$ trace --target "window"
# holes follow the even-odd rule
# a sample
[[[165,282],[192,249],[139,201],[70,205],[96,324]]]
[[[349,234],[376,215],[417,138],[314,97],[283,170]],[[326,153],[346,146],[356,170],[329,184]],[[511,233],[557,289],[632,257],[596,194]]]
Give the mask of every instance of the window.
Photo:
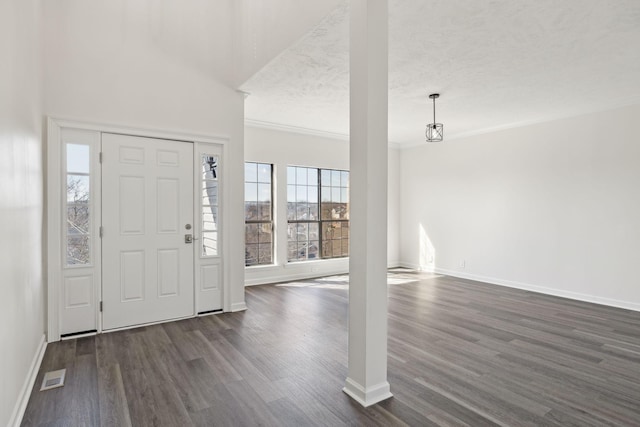
[[[331,258],[348,256],[349,238],[349,203],[348,198],[349,172],[345,171],[289,166],[287,170],[288,240],[288,261],[293,262],[321,258]]]
[[[219,160],[218,156],[208,155],[202,155],[201,168],[202,166],[202,213],[202,226],[201,233],[202,249],[201,256],[218,256],[219,211],[219,200],[218,195],[219,187],[218,166]]]
[[[90,227],[91,221],[90,194],[90,145],[66,143],[66,220],[65,230],[66,256],[66,265],[70,266],[85,265],[90,263],[91,257]]]
[[[273,226],[272,181],[272,164],[245,162],[245,266],[273,264],[273,240],[272,236]]]
[[[348,196],[349,180],[349,172],[336,170],[321,170],[321,220],[322,242],[322,258],[344,257],[349,255],[349,200]]]

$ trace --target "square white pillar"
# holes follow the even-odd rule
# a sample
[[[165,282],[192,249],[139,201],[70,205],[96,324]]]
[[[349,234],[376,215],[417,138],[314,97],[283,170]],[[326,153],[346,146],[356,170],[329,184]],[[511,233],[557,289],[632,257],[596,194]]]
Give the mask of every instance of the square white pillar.
[[[387,378],[387,181],[388,131],[388,0],[351,0],[350,9],[350,231],[349,339],[348,376],[343,391],[364,406],[369,406],[392,396]]]

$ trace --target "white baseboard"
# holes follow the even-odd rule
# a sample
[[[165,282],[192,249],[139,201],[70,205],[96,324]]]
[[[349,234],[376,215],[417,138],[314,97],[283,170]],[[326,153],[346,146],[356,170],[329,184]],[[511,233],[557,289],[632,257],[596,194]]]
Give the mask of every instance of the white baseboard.
[[[261,277],[247,279],[245,274],[245,286],[249,286],[287,282],[297,280],[304,280],[335,275],[348,274],[348,267],[346,270],[342,269],[310,273],[306,272],[283,274],[272,275]]]
[[[374,386],[365,388],[355,381],[348,377],[345,382],[345,387],[343,388],[343,392],[350,396],[364,407],[368,407],[389,398],[393,396],[390,390],[390,384],[386,381]]]
[[[245,273],[245,286],[251,286],[286,282],[298,280],[303,280],[329,276],[347,274],[349,273],[348,266],[344,269],[343,267],[314,272],[307,272],[307,271],[292,273],[285,271],[283,275],[281,268],[270,269],[266,268],[262,270],[257,269],[251,271],[251,275],[258,277],[247,277],[250,275]],[[393,268],[400,267],[401,265],[400,261],[392,261],[388,263],[387,268]],[[259,271],[263,273],[259,275],[254,273]]]
[[[233,312],[237,312],[247,310],[247,307],[246,302],[242,301],[244,302],[235,303],[231,304],[231,308],[230,311]]]
[[[19,395],[11,417],[8,426],[12,426],[19,427],[21,423],[34,385],[46,350],[47,344],[45,335],[43,334],[31,364],[29,371]]]
[[[473,274],[458,271],[439,268],[434,268],[435,273],[456,277],[488,283],[496,285],[519,289],[534,292],[586,302],[609,306],[636,311],[640,311],[640,303],[625,301],[570,291],[518,282]]]
[[[421,265],[406,262],[400,261],[398,264],[399,267],[416,270],[419,271],[423,271],[420,266]]]

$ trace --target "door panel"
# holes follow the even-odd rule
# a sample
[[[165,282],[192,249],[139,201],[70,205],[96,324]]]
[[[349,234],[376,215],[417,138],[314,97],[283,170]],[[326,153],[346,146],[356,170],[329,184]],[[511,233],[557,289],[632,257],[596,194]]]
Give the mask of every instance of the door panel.
[[[131,301],[144,300],[145,282],[145,276],[144,272],[145,268],[145,255],[144,251],[120,251],[120,283],[121,287],[120,294],[120,302],[126,302]]]
[[[180,200],[179,187],[179,180],[175,179],[161,178],[157,180],[158,197],[157,202],[158,221],[157,224],[157,233],[177,233],[179,229],[179,206],[175,202]]]
[[[184,317],[194,314],[194,244],[185,242],[185,235],[192,232],[185,227],[193,225],[193,143],[110,134],[102,134],[103,231],[103,329],[110,329]]]
[[[178,293],[180,279],[179,276],[180,267],[179,262],[179,252],[175,249],[160,249],[158,252],[158,273],[159,281],[158,286],[159,292],[159,296],[176,296]]]
[[[122,235],[131,234],[144,235],[145,213],[145,181],[143,176],[119,176],[119,205],[123,210],[117,213],[119,214],[120,231]]]

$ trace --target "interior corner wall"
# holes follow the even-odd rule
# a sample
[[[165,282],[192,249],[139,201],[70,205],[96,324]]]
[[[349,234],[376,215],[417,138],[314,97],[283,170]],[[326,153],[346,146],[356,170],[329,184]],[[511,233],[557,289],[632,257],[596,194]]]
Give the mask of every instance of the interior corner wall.
[[[406,266],[587,301],[640,310],[640,289],[637,272],[640,243],[640,129],[637,125],[640,107],[636,105],[599,113],[564,119],[407,149],[401,151],[401,261]]]
[[[348,258],[319,260],[291,263],[287,263],[287,232],[286,170],[288,165],[349,170],[349,141],[304,134],[251,127],[245,127],[245,161],[270,163],[274,165],[275,257],[275,264],[266,266],[245,267],[245,285],[251,285],[278,282],[347,273],[349,269]],[[388,258],[389,266],[396,266],[399,258],[398,236],[399,232],[398,217],[399,193],[396,189],[399,182],[399,151],[394,149],[389,149],[389,172],[388,249]]]
[[[197,8],[211,5],[203,3],[193,3],[113,0],[106,2],[87,2],[67,0],[44,1],[44,16],[45,46],[44,113],[55,117],[102,124],[212,136],[228,137],[231,141],[225,151],[225,168],[230,174],[230,189],[224,199],[230,209],[229,218],[223,218],[226,231],[230,237],[230,253],[225,254],[225,279],[231,283],[231,293],[225,297],[232,309],[244,306],[244,224],[243,219],[244,97],[217,78],[219,65],[200,61],[198,53],[205,52],[207,45],[189,49],[191,43],[207,43],[198,36],[197,30],[207,23],[198,21]],[[216,14],[234,20],[232,2],[216,2]],[[194,20],[192,28],[185,28],[190,19]],[[182,19],[171,19],[171,13]]]
[[[0,303],[0,364],[2,371],[0,394],[0,425],[10,425],[16,422],[22,397],[31,390],[26,389],[32,363],[36,359],[44,339],[45,319],[45,291],[42,273],[42,240],[43,190],[41,73],[40,58],[41,50],[40,27],[41,2],[37,0],[10,0],[0,3],[0,54],[3,64],[0,68],[0,160],[0,271],[2,295]]]

